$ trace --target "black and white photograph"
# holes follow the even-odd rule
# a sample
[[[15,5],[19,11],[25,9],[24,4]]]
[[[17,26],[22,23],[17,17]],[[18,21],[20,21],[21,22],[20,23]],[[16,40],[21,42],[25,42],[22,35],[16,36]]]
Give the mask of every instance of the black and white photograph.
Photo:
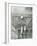
[[[32,7],[28,7],[18,6],[12,6],[11,9],[11,39],[31,39],[32,37]]]

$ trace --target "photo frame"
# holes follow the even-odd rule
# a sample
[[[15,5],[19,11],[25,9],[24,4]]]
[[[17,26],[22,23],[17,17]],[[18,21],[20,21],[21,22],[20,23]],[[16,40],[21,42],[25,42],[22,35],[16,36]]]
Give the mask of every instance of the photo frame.
[[[36,11],[34,9],[35,9],[35,5],[34,4],[21,4],[21,3],[5,3],[5,43],[9,43],[9,42],[12,42],[13,40],[25,40],[26,41],[26,40],[32,40],[32,39],[35,39],[35,36],[34,35],[35,35],[34,30],[36,30],[34,29],[34,20],[35,20],[34,17],[36,18],[35,16],[35,13],[34,12]],[[28,23],[29,24],[28,21],[30,22],[31,26],[29,27],[29,30],[31,29],[33,31],[31,31],[32,33],[31,33],[31,37],[29,36],[30,34],[28,33],[28,31],[27,32],[25,32],[26,34],[23,36],[18,35],[18,37],[17,36],[15,36],[15,33],[11,32],[12,31],[12,28],[15,30],[12,26],[13,25],[16,28],[16,30],[19,29],[19,26],[22,33],[23,28],[24,28],[25,31]],[[20,27],[20,25],[23,25],[23,24],[26,25],[24,27]],[[31,11],[30,9],[32,9]],[[29,9],[30,11],[28,11]],[[31,20],[31,22],[29,20]],[[19,25],[17,23],[19,23]],[[31,19],[28,19],[31,18]],[[24,11],[24,10],[26,10]],[[30,13],[30,12],[32,12]],[[15,13],[13,14],[13,13]],[[19,15],[19,14],[21,14]],[[28,13],[29,12],[29,13]],[[25,15],[24,14],[25,14]],[[26,14],[27,14],[27,15]],[[28,14],[29,14],[29,15]],[[20,17],[19,16],[20,16]],[[34,16],[34,17],[33,16]],[[27,17],[28,17],[28,18]],[[19,18],[19,19],[18,18]],[[26,18],[26,19],[25,18]],[[17,19],[18,19],[18,20]],[[20,22],[21,21],[21,22]],[[16,23],[16,24],[15,24]],[[23,23],[23,24],[22,23]],[[18,34],[18,33],[17,34]],[[27,34],[28,33],[28,34]],[[13,35],[13,36],[12,36]],[[19,36],[20,36],[20,37]],[[12,38],[11,38],[12,37]],[[21,38],[20,38],[21,37]]]

